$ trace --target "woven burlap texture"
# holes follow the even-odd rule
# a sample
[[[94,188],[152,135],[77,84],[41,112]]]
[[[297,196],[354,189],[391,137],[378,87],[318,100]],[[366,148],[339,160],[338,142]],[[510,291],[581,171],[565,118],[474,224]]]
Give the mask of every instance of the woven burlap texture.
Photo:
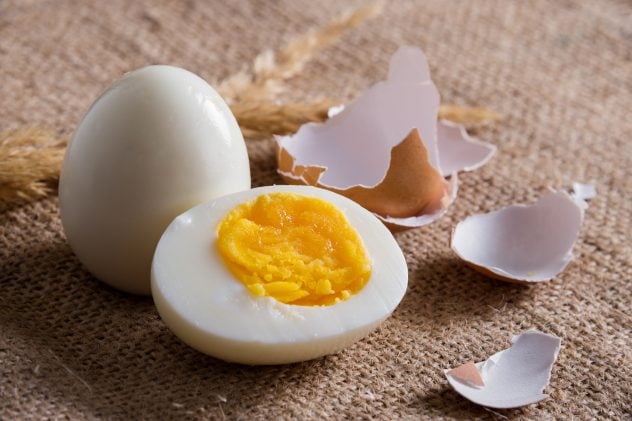
[[[533,327],[563,338],[563,347],[552,374],[548,400],[525,408],[495,412],[504,416],[533,419],[570,418],[630,418],[632,370],[630,360],[631,249],[630,244],[631,199],[632,7],[628,1],[433,1],[390,1],[381,16],[342,38],[342,42],[318,56],[300,76],[290,81],[290,98],[307,99],[322,95],[349,100],[386,75],[388,58],[399,45],[410,44],[424,48],[444,103],[488,106],[504,116],[504,121],[478,131],[476,135],[499,146],[497,155],[482,169],[462,175],[459,197],[446,216],[431,225],[395,235],[409,263],[409,290],[395,313],[374,334],[338,354],[300,364],[272,367],[251,367],[227,364],[196,352],[179,341],[161,321],[150,299],[122,294],[95,280],[83,269],[67,245],[60,223],[57,198],[0,208],[0,419],[45,418],[179,419],[218,418],[437,418],[470,419],[500,416],[466,401],[449,388],[442,369],[472,360],[478,361],[509,346],[511,335]],[[0,3],[0,130],[42,122],[69,134],[97,95],[124,72],[147,64],[164,63],[182,66],[214,82],[247,65],[263,49],[279,46],[311,27],[323,25],[331,16],[360,3],[331,0],[258,2],[9,0]],[[468,215],[516,203],[534,202],[549,186],[564,187],[575,181],[596,182],[599,194],[589,208],[574,252],[577,260],[551,282],[525,287],[490,280],[466,267],[455,258],[448,245],[451,228]],[[253,185],[277,183],[272,141],[249,142]]]

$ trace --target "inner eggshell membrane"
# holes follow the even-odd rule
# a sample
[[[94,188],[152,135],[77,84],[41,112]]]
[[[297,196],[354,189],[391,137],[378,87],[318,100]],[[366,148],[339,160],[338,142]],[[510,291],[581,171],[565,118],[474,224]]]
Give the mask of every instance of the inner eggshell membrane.
[[[371,274],[371,263],[358,234],[338,208],[323,199],[291,193],[272,193],[262,195],[251,201],[239,205],[226,215],[219,225],[217,247],[227,266],[238,280],[255,296],[270,296],[283,303],[296,305],[311,306],[331,305],[347,299],[361,290],[367,282]]]
[[[565,191],[552,191],[540,198],[538,202],[532,205],[512,205],[490,213],[470,216],[456,226],[453,232],[451,243],[456,254],[473,268],[487,275],[498,279],[519,282],[538,282],[550,280],[563,270],[573,258],[572,249],[579,233],[583,217],[583,210]]]

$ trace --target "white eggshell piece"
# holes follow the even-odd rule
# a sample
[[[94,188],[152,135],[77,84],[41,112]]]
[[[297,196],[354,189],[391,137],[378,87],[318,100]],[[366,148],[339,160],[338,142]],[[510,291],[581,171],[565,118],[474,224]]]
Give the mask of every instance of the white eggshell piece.
[[[597,194],[595,186],[591,184],[586,184],[575,182],[573,184],[571,195],[577,202],[579,206],[583,209],[587,209],[588,205],[587,201],[593,199]]]
[[[59,192],[62,222],[67,239],[79,259],[93,275],[115,287],[128,292],[146,294],[150,293],[150,268],[155,247],[163,231],[176,216],[191,207],[215,197],[250,188],[249,162],[244,141],[235,119],[219,94],[201,78],[183,69],[163,65],[145,67],[127,74],[117,81],[95,101],[80,123],[69,145],[62,168]]]
[[[447,176],[460,171],[472,171],[482,166],[493,156],[496,151],[496,146],[479,140],[468,135],[464,126],[445,120],[439,120],[437,127],[438,148],[440,168],[442,175]]]
[[[157,309],[167,326],[182,340],[197,350],[227,361],[249,364],[280,364],[306,360],[335,352],[367,335],[392,313],[404,295],[407,285],[407,267],[403,254],[392,236],[382,223],[369,212],[351,200],[326,190],[307,186],[267,186],[225,196],[200,205],[178,216],[169,226],[160,240],[154,257],[152,271],[152,292]],[[372,273],[367,285],[357,294],[347,300],[331,306],[300,306],[283,304],[270,297],[254,297],[227,269],[216,249],[217,227],[222,218],[233,208],[262,194],[275,192],[290,192],[324,199],[337,206],[360,235],[372,263]]]
[[[583,200],[589,200],[596,197],[596,189],[594,185],[590,184],[585,184],[577,182],[573,182],[573,196]]]
[[[418,128],[433,167],[438,168],[439,159],[437,148],[437,117],[439,102],[438,91],[430,79],[426,58],[420,49],[412,47],[402,47],[391,58],[388,80],[380,82],[370,88],[354,102],[344,107],[337,107],[330,111],[331,118],[323,124],[304,124],[294,136],[276,137],[277,143],[295,158],[295,166],[318,166],[327,168],[318,181],[321,185],[344,189],[355,186],[374,187],[382,181],[389,166],[391,149],[400,143],[414,128]]]
[[[338,104],[340,105],[333,106],[328,109],[327,114],[328,118],[331,118],[337,114],[338,114],[344,110],[345,109],[345,105],[343,104]]]
[[[534,330],[531,330],[512,338],[512,346],[508,349],[498,352],[485,361],[476,364],[484,383],[484,387],[476,387],[459,380],[459,378],[450,374],[450,370],[445,370],[446,378],[455,391],[470,401],[483,406],[502,409],[519,407],[539,402],[549,396],[542,391],[549,385],[552,367],[558,355],[561,344],[561,338]]]
[[[474,265],[488,270],[501,277],[513,280],[529,282],[537,282],[550,280],[563,270],[573,258],[572,249],[579,233],[583,217],[583,210],[565,191],[548,192],[534,205],[514,205],[489,213],[470,216],[456,226],[452,235],[452,248],[460,258]]]

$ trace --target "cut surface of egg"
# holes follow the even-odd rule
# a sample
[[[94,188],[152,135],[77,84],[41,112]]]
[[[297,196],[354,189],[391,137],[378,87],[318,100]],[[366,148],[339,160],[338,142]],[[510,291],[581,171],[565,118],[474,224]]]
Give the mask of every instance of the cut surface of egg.
[[[319,198],[279,192],[261,195],[251,201],[238,206],[221,221],[218,231],[217,249],[232,272],[255,296],[271,296],[281,302],[296,305],[331,305],[346,299],[363,288],[370,276],[371,265],[357,232],[348,222],[344,214],[332,204]]]
[[[338,351],[367,335],[392,313],[403,297],[407,286],[407,266],[401,250],[388,230],[374,215],[349,199],[332,192],[308,186],[268,186],[224,196],[200,205],[181,214],[168,227],[159,242],[152,265],[152,292],[157,309],[167,326],[183,341],[199,351],[227,361],[249,364],[281,364],[307,360]]]
[[[139,69],[125,75],[102,94],[92,105],[80,123],[68,147],[61,174],[59,193],[62,222],[67,239],[79,259],[95,277],[121,290],[144,294],[150,293],[150,268],[155,247],[162,233],[173,218],[187,209],[212,198],[250,188],[249,162],[244,141],[236,121],[227,105],[211,86],[198,76],[181,68],[158,65]]]

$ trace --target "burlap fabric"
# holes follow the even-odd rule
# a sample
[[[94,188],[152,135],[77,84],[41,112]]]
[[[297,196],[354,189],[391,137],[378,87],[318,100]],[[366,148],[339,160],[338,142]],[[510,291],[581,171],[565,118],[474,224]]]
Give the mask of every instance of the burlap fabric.
[[[492,107],[506,118],[477,134],[500,148],[494,159],[479,171],[462,175],[459,197],[448,214],[433,225],[395,235],[409,263],[409,291],[395,313],[376,333],[338,354],[305,363],[274,367],[251,367],[227,364],[194,351],[179,341],[162,323],[150,299],[121,294],[97,281],[82,268],[63,239],[56,197],[21,206],[4,206],[0,215],[0,419],[47,418],[177,419],[218,418],[444,418],[463,419],[499,417],[459,397],[448,386],[441,369],[472,360],[480,360],[508,346],[511,335],[532,327],[563,337],[563,347],[553,371],[548,400],[522,409],[495,412],[505,416],[531,419],[592,418],[631,419],[630,337],[631,213],[632,7],[628,1],[573,2],[445,1],[389,2],[382,16],[346,36],[341,43],[315,58],[302,75],[290,82],[292,97],[304,99],[323,94],[348,100],[386,75],[388,57],[402,43],[423,46],[444,102]],[[125,71],[154,62],[183,66],[212,82],[245,66],[264,48],[277,47],[308,28],[324,24],[331,16],[357,3],[331,0],[257,2],[45,1],[0,1],[0,129],[44,123],[70,133],[95,96]],[[518,202],[532,202],[550,186],[563,187],[576,180],[596,182],[600,196],[591,202],[575,253],[578,259],[552,282],[526,288],[488,279],[462,265],[448,248],[451,227],[467,215]],[[278,183],[271,141],[249,143],[254,186]]]

